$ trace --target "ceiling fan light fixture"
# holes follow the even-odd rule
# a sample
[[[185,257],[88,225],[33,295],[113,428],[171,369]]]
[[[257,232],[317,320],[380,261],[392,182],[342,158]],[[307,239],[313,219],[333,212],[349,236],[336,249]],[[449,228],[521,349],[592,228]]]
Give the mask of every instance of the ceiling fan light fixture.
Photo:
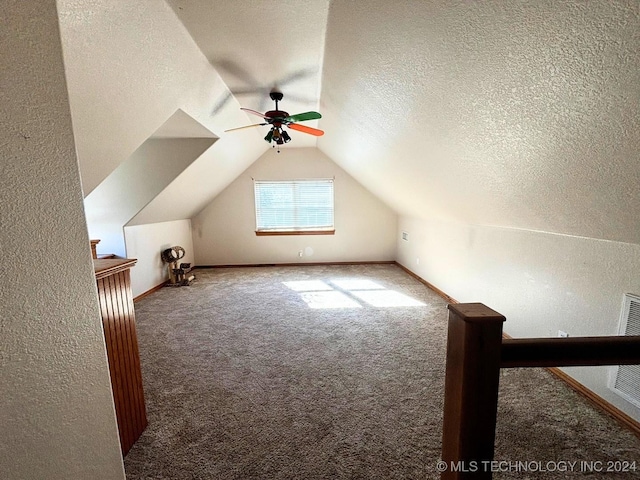
[[[273,129],[271,129],[264,138],[264,140],[270,144],[273,136]]]
[[[284,141],[284,143],[288,143],[292,140],[286,131],[282,131],[281,133],[281,137]]]

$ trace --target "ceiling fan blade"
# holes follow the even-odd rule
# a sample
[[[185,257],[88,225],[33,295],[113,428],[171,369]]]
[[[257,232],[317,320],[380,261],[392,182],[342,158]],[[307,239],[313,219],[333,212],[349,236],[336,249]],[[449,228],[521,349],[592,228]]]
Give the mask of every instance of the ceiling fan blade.
[[[225,131],[225,132],[229,132],[242,129],[254,127],[259,126],[263,126],[268,124],[266,123],[257,123],[259,124],[255,124],[239,127],[226,130]]]
[[[316,136],[320,136],[324,135],[324,131],[306,126],[294,123],[291,123],[286,126],[289,128],[295,130],[312,135]]]
[[[297,122],[311,120],[318,119],[322,118],[321,114],[317,112],[310,111],[305,113],[295,114],[285,118],[285,122]]]
[[[252,114],[259,116],[265,119],[268,119],[268,117],[267,117],[263,114],[254,110],[246,108],[241,108],[241,110],[245,111]]]

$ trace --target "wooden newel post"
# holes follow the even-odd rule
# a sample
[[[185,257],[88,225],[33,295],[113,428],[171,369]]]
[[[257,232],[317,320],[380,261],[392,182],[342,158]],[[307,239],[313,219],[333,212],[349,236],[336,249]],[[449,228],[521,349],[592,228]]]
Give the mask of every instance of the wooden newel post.
[[[478,479],[492,479],[489,461],[493,460],[501,357],[502,329],[505,317],[480,303],[450,304],[449,309],[443,433],[442,461],[438,466],[442,480]]]

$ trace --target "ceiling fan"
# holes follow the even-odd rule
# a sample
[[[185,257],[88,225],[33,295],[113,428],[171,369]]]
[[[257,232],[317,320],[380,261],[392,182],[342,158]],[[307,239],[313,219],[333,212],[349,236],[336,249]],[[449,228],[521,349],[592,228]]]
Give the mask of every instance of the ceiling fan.
[[[282,100],[283,96],[282,92],[272,91],[270,94],[270,98],[275,101],[275,110],[268,111],[263,114],[257,111],[246,108],[240,108],[244,111],[263,118],[264,122],[231,129],[224,131],[227,132],[259,126],[272,125],[264,140],[269,143],[274,143],[274,147],[291,141],[291,138],[283,128],[285,126],[290,129],[316,136],[322,136],[324,131],[296,123],[299,122],[320,119],[322,114],[312,111],[291,115],[278,109],[278,102]]]

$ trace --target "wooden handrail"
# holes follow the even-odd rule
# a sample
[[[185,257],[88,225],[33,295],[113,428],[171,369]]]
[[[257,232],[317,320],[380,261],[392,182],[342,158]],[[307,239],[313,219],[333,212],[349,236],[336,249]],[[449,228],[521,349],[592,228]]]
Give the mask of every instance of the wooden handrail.
[[[494,456],[494,450],[500,368],[601,365],[640,364],[640,336],[630,337],[625,336],[520,339],[502,339],[502,328],[505,317],[482,304],[449,304],[449,313],[443,430],[442,461],[437,464],[443,480],[459,480],[464,479],[489,480],[493,477],[490,466]]]

